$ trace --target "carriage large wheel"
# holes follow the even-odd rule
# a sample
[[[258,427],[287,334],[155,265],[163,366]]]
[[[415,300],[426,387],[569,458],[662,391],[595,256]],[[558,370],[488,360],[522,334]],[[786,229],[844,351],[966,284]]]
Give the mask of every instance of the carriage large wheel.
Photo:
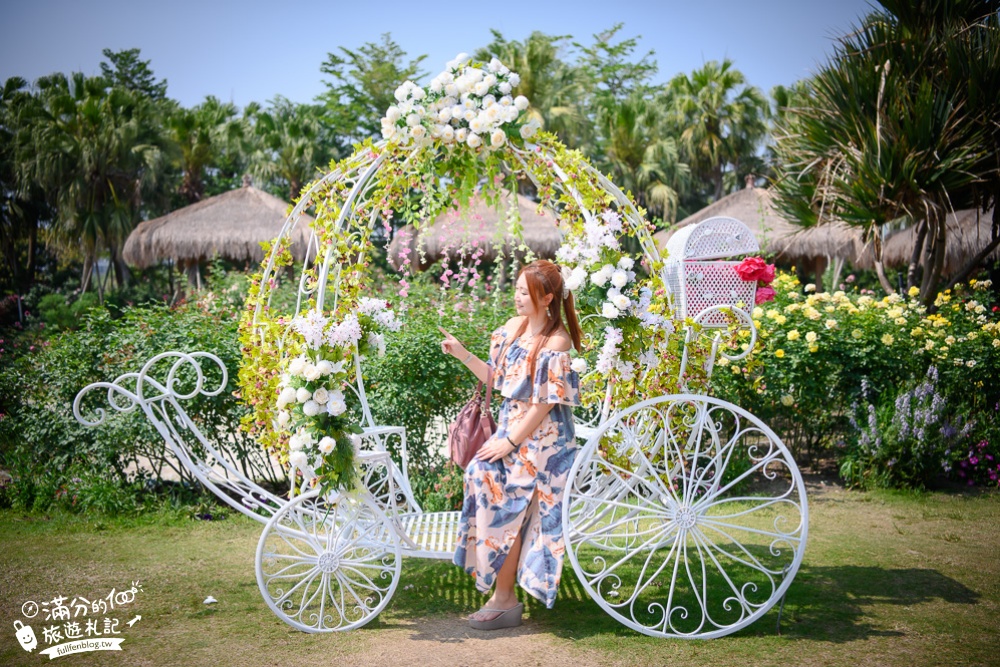
[[[314,491],[297,497],[279,510],[267,523],[259,541],[256,556],[256,569],[258,584],[265,601],[278,617],[295,628],[312,633],[348,630],[363,626],[378,615],[392,597],[400,577],[401,557],[399,538],[386,515],[368,498],[360,494],[340,495],[322,498]]]
[[[787,448],[773,432],[757,418],[733,404],[706,396],[672,395],[649,399],[613,416],[601,425],[580,452],[569,475],[563,513],[567,555],[584,589],[606,612],[628,627],[651,636],[707,639],[733,633],[760,618],[784,595],[802,560],[807,535],[808,509],[802,478]]]

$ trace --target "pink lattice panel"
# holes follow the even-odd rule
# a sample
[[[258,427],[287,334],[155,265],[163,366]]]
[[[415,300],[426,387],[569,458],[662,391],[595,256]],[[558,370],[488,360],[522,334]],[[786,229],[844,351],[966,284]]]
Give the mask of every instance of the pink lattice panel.
[[[734,269],[740,263],[733,261],[684,261],[683,265],[684,279],[681,287],[682,317],[697,317],[704,309],[716,306],[734,306],[749,312],[753,308],[757,283],[742,280]],[[702,321],[703,325],[711,327],[727,326],[726,317],[721,312],[711,312]]]

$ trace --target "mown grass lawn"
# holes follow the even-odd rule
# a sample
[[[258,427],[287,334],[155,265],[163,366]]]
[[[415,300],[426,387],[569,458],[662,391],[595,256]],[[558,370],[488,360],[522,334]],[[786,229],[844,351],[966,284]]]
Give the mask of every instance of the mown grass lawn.
[[[131,519],[55,515],[47,518],[0,511],[0,624],[7,628],[0,643],[0,665],[38,665],[50,659],[23,651],[15,640],[13,624],[26,600],[45,601],[58,595],[96,598],[140,580],[143,590],[119,617],[122,623],[139,613],[143,619],[121,633],[126,638],[121,652],[96,652],[56,658],[65,665],[477,665],[481,664],[604,665],[1000,665],[1000,494],[905,494],[852,492],[829,486],[811,488],[809,541],[805,561],[788,594],[779,634],[775,609],[756,624],[734,635],[711,641],[659,640],[635,634],[605,615],[584,593],[568,565],[555,609],[549,610],[529,601],[525,626],[493,635],[470,631],[460,618],[482,603],[470,580],[449,562],[406,560],[400,588],[384,613],[366,628],[347,634],[308,635],[292,630],[273,616],[261,599],[253,573],[253,556],[261,526],[240,516],[202,523],[167,514]],[[40,622],[33,623],[42,649]],[[219,603],[202,604],[209,594]]]

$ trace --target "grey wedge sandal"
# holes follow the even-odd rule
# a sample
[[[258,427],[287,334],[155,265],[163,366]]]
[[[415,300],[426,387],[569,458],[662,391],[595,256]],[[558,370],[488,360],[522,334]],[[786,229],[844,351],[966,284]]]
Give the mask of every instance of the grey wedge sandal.
[[[506,610],[496,610],[484,608],[479,611],[496,611],[500,614],[492,619],[487,621],[469,620],[469,623],[472,628],[480,630],[493,630],[520,626],[522,623],[523,603],[519,603],[512,607]]]

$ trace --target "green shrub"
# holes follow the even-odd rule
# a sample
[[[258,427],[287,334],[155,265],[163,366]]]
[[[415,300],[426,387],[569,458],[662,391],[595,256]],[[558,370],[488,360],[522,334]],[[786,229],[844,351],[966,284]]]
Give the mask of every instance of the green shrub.
[[[729,364],[721,360],[713,376],[713,392],[753,413],[779,433],[801,462],[817,456],[842,455],[846,479],[861,484],[860,472],[876,460],[858,455],[859,430],[851,427],[856,405],[873,405],[880,428],[892,422],[895,400],[916,388],[932,365],[938,370],[934,390],[947,399],[949,415],[964,415],[969,420],[983,425],[1000,396],[1000,327],[987,281],[945,292],[937,299],[937,312],[930,314],[914,299],[895,295],[876,300],[870,293],[804,293],[796,278],[780,273],[775,282],[776,300],[753,309],[760,333],[757,351],[751,360]],[[876,484],[917,485],[925,484],[931,469],[942,471],[941,457],[927,449],[928,461],[902,465],[908,472],[892,473]],[[878,460],[897,465],[909,455],[881,452]],[[892,434],[883,436],[882,443],[894,442]]]
[[[43,509],[74,495],[81,510],[111,511],[131,504],[125,500],[148,488],[172,488],[166,481],[172,470],[182,488],[196,487],[192,474],[167,453],[164,441],[139,409],[124,413],[109,409],[106,391],[90,392],[80,411],[93,420],[98,407],[108,412],[105,422],[98,428],[87,428],[76,421],[72,412],[75,395],[89,382],[110,381],[124,373],[135,372],[158,353],[170,350],[211,352],[220,358],[233,378],[240,358],[235,334],[241,296],[234,291],[222,297],[211,291],[201,293],[198,300],[172,309],[162,304],[125,308],[118,319],[101,307],[82,318],[80,330],[63,332],[31,352],[14,357],[0,371],[0,465],[14,477],[5,497],[18,508]],[[216,396],[198,396],[183,403],[184,409],[207,437],[223,442],[238,464],[259,472],[264,471],[262,451],[240,433],[238,424],[244,409],[230,389]],[[222,379],[205,363],[208,385]],[[191,382],[190,374],[182,370],[181,382]],[[273,471],[265,481],[275,482]]]

